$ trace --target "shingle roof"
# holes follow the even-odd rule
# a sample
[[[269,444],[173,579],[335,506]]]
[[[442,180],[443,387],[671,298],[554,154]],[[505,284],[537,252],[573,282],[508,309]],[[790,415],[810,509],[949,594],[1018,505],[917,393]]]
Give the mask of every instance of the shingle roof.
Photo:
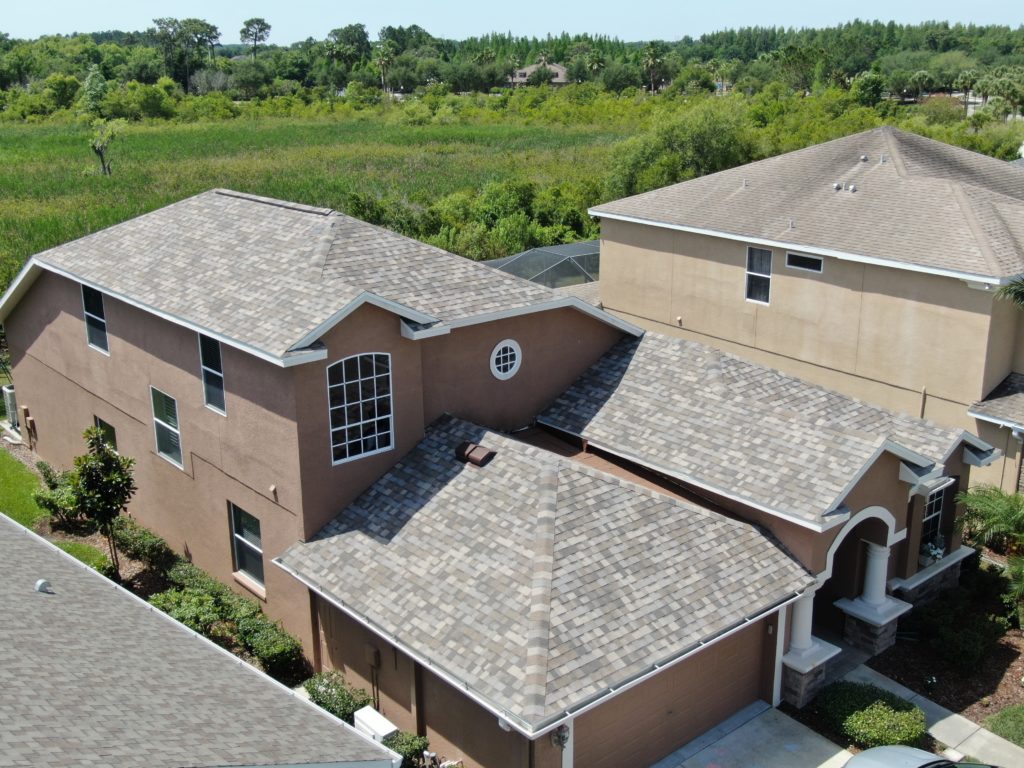
[[[106,292],[123,297],[278,359],[350,305],[368,294],[408,308],[410,318],[422,323],[453,323],[501,311],[538,306],[559,298],[547,288],[517,279],[426,244],[330,210],[214,189],[36,255],[35,261],[91,283]]]
[[[568,286],[564,286],[554,289],[556,293],[575,296],[595,306],[601,306],[600,291],[600,281],[587,282]]]
[[[890,127],[882,127],[689,181],[597,206],[591,212],[598,216],[619,216],[668,225],[708,230],[728,236],[759,238],[798,247],[817,248],[931,270],[943,270],[996,279],[1024,273],[1024,175],[1009,163]],[[856,191],[832,188],[836,184],[854,184]]]
[[[311,541],[294,545],[280,559],[283,565],[373,625],[453,676],[526,733],[618,684],[780,602],[812,583],[807,573],[759,529],[637,486],[557,455],[450,417],[441,417],[418,446]],[[453,451],[463,441],[478,442],[498,452],[484,468],[458,462]]]
[[[1011,372],[983,401],[973,404],[969,410],[969,414],[984,420],[1024,428],[1024,374],[1016,372]]]
[[[0,515],[0,603],[3,610],[0,638],[0,765],[36,768],[90,766],[109,768],[178,768],[182,766],[333,765],[343,762],[390,766],[393,755],[247,665],[121,589],[4,516]],[[52,595],[36,592],[33,585],[42,577],[52,584]]]
[[[632,459],[648,467],[776,513],[819,525],[841,503],[850,485],[886,446],[907,450],[921,459],[940,463],[964,439],[978,440],[963,432],[874,406],[697,343],[649,332],[641,339],[621,340],[550,406],[537,420],[586,439],[593,445]]]

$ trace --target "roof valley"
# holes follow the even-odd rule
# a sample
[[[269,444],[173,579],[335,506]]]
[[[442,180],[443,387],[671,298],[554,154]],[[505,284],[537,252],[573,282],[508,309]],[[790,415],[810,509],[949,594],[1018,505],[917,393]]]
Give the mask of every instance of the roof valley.
[[[549,648],[551,621],[551,592],[553,579],[554,547],[559,471],[562,461],[557,461],[544,467],[538,481],[538,509],[533,546],[533,571],[531,579],[529,612],[527,616],[524,701],[524,714],[527,718],[542,717],[546,711]]]

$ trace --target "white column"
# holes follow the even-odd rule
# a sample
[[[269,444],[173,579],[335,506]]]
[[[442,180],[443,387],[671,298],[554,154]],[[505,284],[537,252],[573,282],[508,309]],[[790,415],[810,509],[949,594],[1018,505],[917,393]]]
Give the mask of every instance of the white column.
[[[867,557],[862,598],[865,603],[872,606],[880,606],[886,602],[886,586],[889,556],[890,552],[889,547],[867,542]]]
[[[794,603],[791,629],[790,650],[799,653],[805,653],[810,650],[813,644],[812,631],[814,590],[809,589],[803,596]]]

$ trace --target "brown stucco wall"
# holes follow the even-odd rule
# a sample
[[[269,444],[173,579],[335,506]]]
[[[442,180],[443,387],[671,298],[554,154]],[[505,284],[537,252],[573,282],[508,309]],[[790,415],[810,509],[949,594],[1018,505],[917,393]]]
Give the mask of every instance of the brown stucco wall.
[[[510,430],[528,425],[540,411],[566,389],[613,344],[622,336],[621,332],[574,309],[559,309],[454,329],[451,333],[423,341],[424,414],[428,423],[446,412],[482,425],[503,430]],[[513,378],[501,382],[490,372],[490,354],[497,343],[508,338],[515,340],[522,349],[522,366]]]

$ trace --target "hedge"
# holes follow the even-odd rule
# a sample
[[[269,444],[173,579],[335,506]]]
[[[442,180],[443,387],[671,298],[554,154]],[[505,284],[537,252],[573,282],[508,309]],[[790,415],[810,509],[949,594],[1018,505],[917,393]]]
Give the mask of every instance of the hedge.
[[[924,713],[920,708],[895,695],[876,686],[867,684],[841,681],[828,686],[817,696],[816,707],[829,725],[854,743],[864,748],[894,744],[917,745],[927,732]]]
[[[332,670],[313,675],[304,685],[312,701],[349,724],[353,724],[353,716],[355,711],[372,704],[372,697],[365,690],[353,687],[348,683],[340,672]]]
[[[114,541],[119,551],[131,558],[159,571],[165,571],[172,567],[178,558],[165,540],[143,527],[127,516],[121,515],[116,519],[112,528]]]
[[[403,758],[401,768],[414,768],[422,764],[423,752],[429,749],[429,742],[427,738],[407,731],[399,731],[383,739],[383,745],[399,754]]]

